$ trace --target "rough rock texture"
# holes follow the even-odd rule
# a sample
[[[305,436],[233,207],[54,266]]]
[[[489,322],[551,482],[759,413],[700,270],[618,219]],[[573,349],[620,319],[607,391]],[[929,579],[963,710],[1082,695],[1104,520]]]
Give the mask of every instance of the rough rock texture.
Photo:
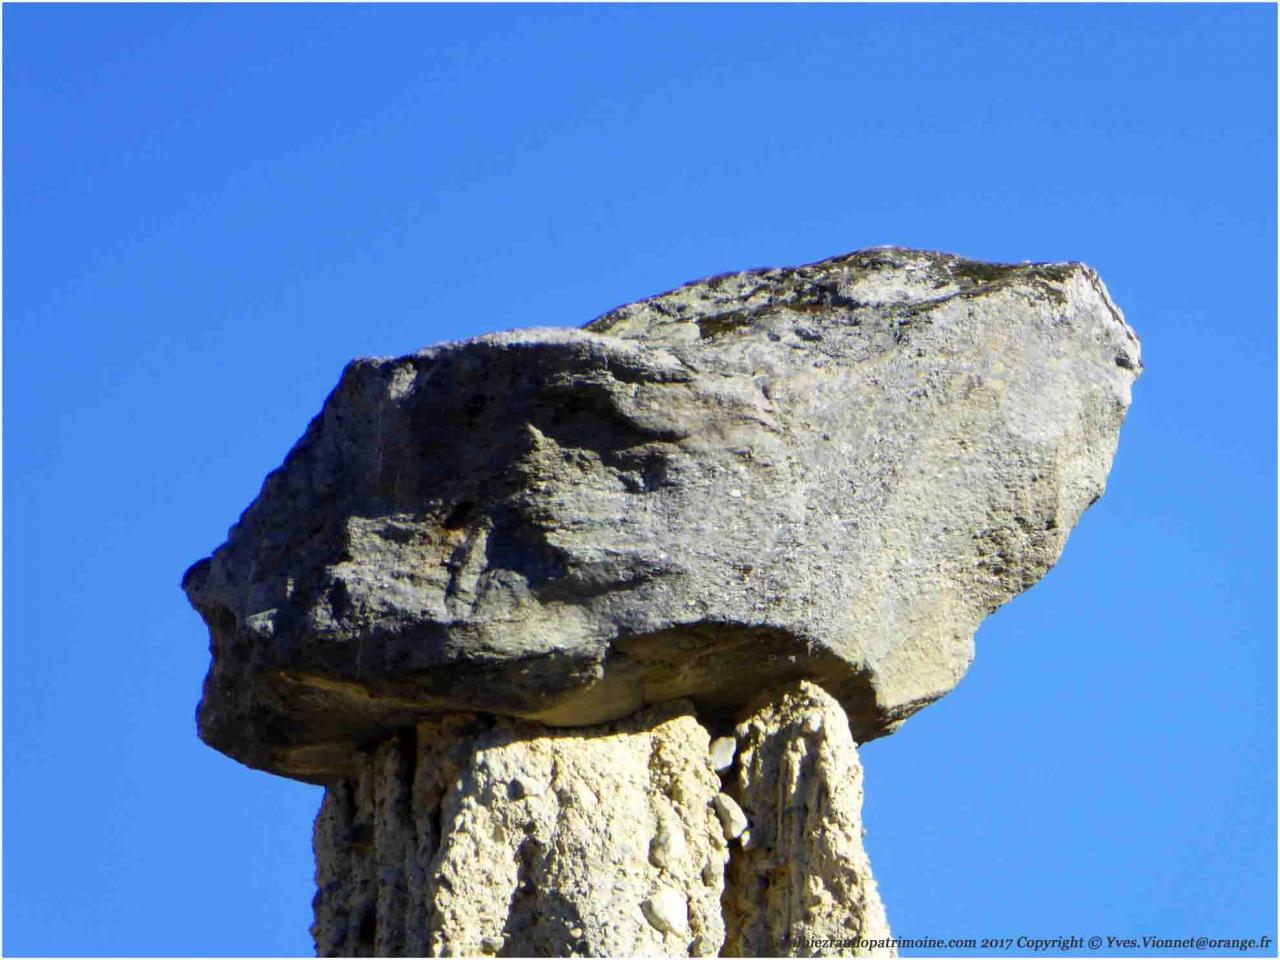
[[[862,844],[862,777],[855,742],[882,735],[955,685],[972,659],[972,633],[985,615],[1045,574],[1083,510],[1101,494],[1140,362],[1138,342],[1092,270],[1079,264],[994,265],[899,248],[876,248],[802,267],[717,276],[611,312],[582,329],[531,329],[440,345],[403,358],[352,362],[310,427],[213,555],[189,569],[182,584],[209,626],[213,658],[198,716],[203,739],[244,763],[327,786],[316,825],[316,950],[324,956],[893,955],[887,922]]]
[[[686,701],[663,705],[616,724],[563,731],[526,721],[458,714],[428,721],[357,756],[354,775],[329,787],[315,826],[318,888],[313,933],[320,956],[539,956],[892,955],[892,951],[808,944],[819,937],[846,940],[890,936],[861,843],[861,771],[843,712],[830,696],[806,682],[765,701],[736,731],[743,750],[725,772],[726,784],[746,808],[724,793],[713,766],[710,738]]]
[[[740,838],[742,849],[731,860],[724,901],[727,940],[722,952],[725,956],[828,956],[832,954],[894,956],[897,951],[888,946],[854,947],[852,943],[889,940],[891,933],[862,842],[862,769],[844,714],[833,698],[814,684],[802,681],[763,701],[737,729],[740,752],[729,792],[738,799],[751,826]],[[851,944],[843,948],[832,947],[832,941]]]
[[[900,248],[877,248],[794,269],[757,270],[711,278],[609,313],[583,329],[532,329],[436,346],[402,358],[353,361],[311,425],[215,554],[188,570],[183,587],[210,627],[213,660],[198,718],[206,742],[250,765],[321,783],[356,774],[357,747],[385,739],[436,711],[473,711],[524,717],[559,726],[601,724],[651,704],[687,697],[708,717],[729,716],[764,687],[800,678],[816,680],[841,702],[859,741],[883,734],[954,686],[971,662],[973,631],[984,616],[1045,574],[1082,511],[1101,494],[1140,362],[1138,342],[1092,270],[1080,264],[995,265]]]
[[[725,937],[719,908],[727,848],[711,804],[721,785],[710,766],[708,735],[684,702],[653,709],[620,724],[572,731],[550,729],[535,723],[458,714],[421,723],[414,738],[395,737],[358,757],[356,776],[328,788],[315,830],[318,887],[313,934],[321,956],[413,956],[714,955]]]

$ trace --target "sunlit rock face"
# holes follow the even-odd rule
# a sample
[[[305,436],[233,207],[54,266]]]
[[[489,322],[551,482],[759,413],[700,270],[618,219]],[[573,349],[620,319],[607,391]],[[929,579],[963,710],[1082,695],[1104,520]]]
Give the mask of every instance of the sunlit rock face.
[[[856,742],[883,735],[957,684],[973,657],[973,633],[982,618],[1049,570],[1081,512],[1101,495],[1141,361],[1138,342],[1093,270],[1080,264],[995,265],[900,248],[875,248],[797,268],[756,270],[706,279],[613,311],[580,329],[535,328],[443,344],[400,358],[353,361],[302,437],[213,555],[188,570],[183,587],[210,627],[213,659],[198,717],[207,743],[247,764],[302,779],[329,783],[353,773],[353,751],[444,711],[506,715],[558,726],[601,724],[666,701],[685,699],[710,722],[733,715],[761,690],[801,678],[815,681],[841,703]]]
[[[709,734],[687,701],[670,701],[611,724],[557,729],[526,720],[461,713],[440,714],[354,755],[352,773],[328,786],[315,826],[316,880],[312,932],[318,957],[514,956],[521,957],[896,956],[890,929],[863,843],[861,764],[845,716],[833,698],[812,682],[798,681],[767,691],[745,708],[717,762]]]

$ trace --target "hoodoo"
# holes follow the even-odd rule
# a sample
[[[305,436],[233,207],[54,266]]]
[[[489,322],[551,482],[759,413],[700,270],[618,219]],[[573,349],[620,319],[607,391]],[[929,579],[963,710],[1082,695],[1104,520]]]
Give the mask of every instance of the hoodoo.
[[[322,956],[892,954],[888,925],[861,842],[861,774],[855,744],[883,735],[955,686],[970,664],[978,623],[1049,570],[1082,512],[1101,496],[1141,361],[1138,341],[1092,269],[1078,263],[994,265],[936,253],[884,246],[796,268],[753,270],[709,278],[612,311],[580,329],[534,328],[442,344],[399,358],[352,361],[317,416],[215,553],[189,569],[182,586],[210,628],[212,661],[198,715],[206,743],[253,767],[327,787],[317,824],[316,949]]]

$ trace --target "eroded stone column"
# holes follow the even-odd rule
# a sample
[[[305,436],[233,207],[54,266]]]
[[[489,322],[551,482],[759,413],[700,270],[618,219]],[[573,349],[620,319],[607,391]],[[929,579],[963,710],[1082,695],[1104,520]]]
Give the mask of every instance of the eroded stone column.
[[[763,700],[735,730],[739,752],[727,789],[751,823],[730,863],[723,908],[728,938],[722,954],[732,956],[764,956],[897,955],[891,948],[856,946],[855,942],[890,938],[889,926],[862,840],[862,768],[843,712],[833,698],[814,683],[801,682]]]
[[[565,955],[714,956],[725,939],[720,904],[728,847],[713,803],[721,785],[709,761],[709,736],[686,703],[676,703],[613,725],[564,730],[521,721],[454,716],[418,725],[412,767],[404,762],[407,740],[392,739],[364,757],[360,774],[329,788],[316,823],[317,882],[315,934],[317,952],[324,956],[401,955],[561,956]]]
[[[313,931],[319,956],[489,955],[506,956],[665,956],[863,954],[858,946],[812,948],[817,938],[888,937],[887,923],[861,842],[861,772],[844,713],[817,685],[801,682],[766,700],[713,753],[711,736],[686,701],[647,711],[621,723],[569,730],[504,719],[454,714],[418,725],[415,737],[392,737],[362,757],[356,774],[327,789],[315,829],[318,886]]]

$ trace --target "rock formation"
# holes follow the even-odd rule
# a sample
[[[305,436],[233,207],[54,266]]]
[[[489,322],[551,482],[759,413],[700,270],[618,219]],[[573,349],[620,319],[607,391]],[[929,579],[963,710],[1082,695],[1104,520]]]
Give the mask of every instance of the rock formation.
[[[318,889],[313,934],[322,956],[610,956],[821,955],[839,951],[804,946],[818,941],[883,941],[891,936],[862,845],[860,764],[844,715],[832,697],[809,681],[797,681],[763,699],[729,738],[738,748],[722,779],[712,769],[708,734],[686,700],[664,704],[612,725],[563,729],[499,717],[452,713],[436,717],[358,754],[356,772],[328,789],[315,829]],[[871,955],[893,955],[892,949],[871,947]]]
[[[322,955],[830,954],[829,937],[860,953],[889,932],[861,844],[859,742],[886,734],[958,683],[973,657],[972,635],[983,617],[1048,571],[1083,510],[1101,495],[1140,363],[1139,344],[1092,269],[1079,264],[994,265],[901,248],[876,248],[794,269],[756,270],[710,278],[611,312],[580,330],[539,328],[438,345],[398,359],[356,360],[217,552],[188,570],[182,585],[210,628],[213,661],[198,714],[201,737],[248,765],[328,786],[317,824],[316,943]]]

